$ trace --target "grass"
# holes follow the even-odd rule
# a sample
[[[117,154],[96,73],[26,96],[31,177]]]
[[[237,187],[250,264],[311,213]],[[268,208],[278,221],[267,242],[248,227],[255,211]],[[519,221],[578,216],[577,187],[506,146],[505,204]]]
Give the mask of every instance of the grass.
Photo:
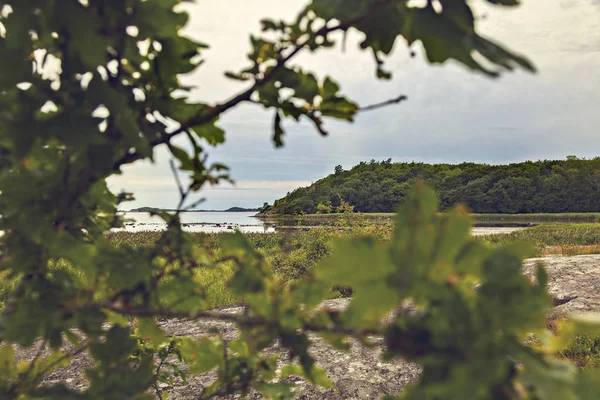
[[[488,221],[501,222],[505,221],[518,222],[537,222],[541,223],[554,222],[559,222],[574,223],[579,222],[583,223],[588,222],[600,222],[600,213],[533,213],[529,214],[472,214],[473,220],[476,221]]]
[[[587,335],[580,335],[568,345],[558,353],[559,357],[572,361],[580,370],[593,369],[600,369],[600,337],[595,337]]]
[[[331,252],[331,243],[334,239],[355,234],[370,235],[385,240],[392,236],[392,224],[369,224],[354,220],[350,225],[344,226],[327,227],[311,230],[296,229],[284,230],[275,234],[255,233],[249,233],[245,235],[254,247],[266,258],[276,277],[284,285],[290,285],[307,274],[314,269],[320,260]],[[227,283],[233,274],[233,266],[229,264],[223,264],[218,269],[200,270],[197,277],[206,290],[210,307],[220,307],[240,304],[244,301],[227,287]],[[160,237],[160,232],[149,232],[119,232],[111,233],[109,239],[116,245],[126,245],[134,247],[152,247]],[[215,258],[219,258],[220,241],[228,233],[195,233],[191,234],[202,247],[213,250]],[[331,297],[338,297],[342,295],[340,291],[332,291]]]
[[[372,223],[363,219],[349,219],[344,226],[344,220],[337,226],[311,230],[295,229],[283,230],[275,234],[253,233],[246,234],[247,238],[257,250],[265,256],[271,266],[273,272],[283,284],[288,285],[303,277],[317,266],[318,262],[330,253],[332,240],[354,234],[371,235],[388,241],[392,234],[392,223]],[[487,242],[494,245],[505,244],[520,240],[527,240],[533,243],[535,251],[533,255],[537,257],[551,254],[570,255],[600,253],[600,224],[563,224],[559,225],[543,225],[521,230],[508,234],[480,236]],[[201,281],[207,288],[210,305],[216,307],[238,304],[243,301],[225,285],[233,272],[232,266],[226,264],[219,270],[208,270],[199,272]],[[118,232],[110,235],[111,241],[118,245],[126,244],[134,247],[143,246],[153,246],[160,236],[160,232]],[[196,233],[192,235],[199,244],[218,253],[223,234],[215,233]],[[339,296],[340,292],[332,292],[332,297]]]
[[[559,358],[570,360],[579,370],[600,369],[600,336],[584,335],[577,335],[572,341],[556,353]],[[552,333],[556,334],[560,331],[561,319],[546,318],[546,326]]]
[[[9,277],[9,271],[0,271],[0,312],[4,307],[5,302],[7,301],[17,285],[18,279]]]
[[[510,243],[519,240],[527,240],[533,244],[535,250],[533,256],[538,257],[549,255],[562,255],[566,256],[586,254],[600,254],[600,224],[587,223],[589,224],[554,224],[542,225],[513,232],[509,234],[493,235],[485,235],[480,237],[489,243],[496,245]]]

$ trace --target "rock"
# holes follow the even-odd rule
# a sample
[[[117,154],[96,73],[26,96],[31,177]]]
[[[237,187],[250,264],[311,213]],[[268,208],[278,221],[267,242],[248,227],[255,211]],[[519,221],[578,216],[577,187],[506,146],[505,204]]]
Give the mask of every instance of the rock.
[[[566,317],[567,315],[585,312],[600,312],[600,255],[582,255],[580,256],[566,257],[554,256],[527,260],[524,264],[524,274],[534,277],[537,263],[543,263],[549,275],[548,290],[554,299],[554,307],[550,313],[549,317],[558,318]]]
[[[408,384],[419,378],[420,370],[418,365],[398,359],[391,362],[383,362],[380,356],[382,351],[381,340],[376,341],[377,346],[370,348],[364,347],[353,341],[350,353],[345,353],[334,350],[320,338],[312,335],[313,346],[311,352],[319,365],[325,368],[334,387],[326,390],[311,386],[300,380],[290,379],[297,381],[300,392],[298,399],[375,399],[387,394],[398,394]],[[535,265],[539,262],[544,262],[549,273],[549,281],[548,288],[554,299],[555,306],[550,315],[563,316],[572,313],[591,311],[600,311],[600,255],[568,257],[550,257],[527,260],[524,265],[524,273],[529,276],[535,276]],[[211,335],[210,331],[214,329],[220,331],[226,341],[234,339],[238,334],[234,324],[215,321],[190,321],[165,319],[157,322],[167,335],[188,336],[195,338]],[[60,382],[81,390],[85,385],[84,369],[93,366],[93,362],[87,354],[79,354],[68,367],[56,371],[49,375],[44,383],[49,384]],[[214,372],[198,376],[191,376],[187,384],[179,382],[164,388],[170,394],[169,398],[182,400],[196,398],[203,388],[209,385],[215,378]],[[335,299],[323,302],[322,307],[342,309],[348,304],[348,299]],[[19,359],[31,359],[36,355],[37,347],[29,349],[21,349],[16,353]],[[250,398],[255,400],[262,397],[257,393],[252,391],[248,396],[232,395],[226,399]],[[266,351],[270,354],[279,354],[285,360],[285,354],[279,346],[275,345]],[[235,314],[242,312],[242,307],[230,307],[219,311]]]
[[[327,390],[312,386],[301,380],[296,381],[302,394],[296,398],[301,399],[363,399],[378,398],[387,394],[397,394],[409,383],[417,379],[420,373],[420,366],[399,359],[392,362],[383,362],[381,358],[382,346],[381,339],[373,340],[378,345],[373,348],[367,348],[353,341],[350,352],[346,353],[332,349],[326,342],[315,335],[309,335],[313,344],[311,353],[318,365],[324,368],[333,383],[333,387]],[[233,324],[215,321],[198,322],[177,320],[159,320],[159,325],[167,335],[190,336],[196,339],[208,335],[211,329],[218,329],[226,340],[231,340],[237,337],[237,330]],[[190,377],[188,385],[174,387],[168,390],[173,399],[190,399],[196,397],[203,387],[208,386],[215,378],[215,374],[207,374],[200,376]],[[324,302],[321,306],[341,310],[347,306],[349,299],[335,299]],[[280,365],[286,364],[285,353],[276,345],[266,351],[267,354],[280,354]],[[243,312],[241,307],[232,307],[220,311],[234,314]],[[251,393],[249,398],[263,398],[257,393]],[[226,398],[234,400],[235,396],[230,396]]]

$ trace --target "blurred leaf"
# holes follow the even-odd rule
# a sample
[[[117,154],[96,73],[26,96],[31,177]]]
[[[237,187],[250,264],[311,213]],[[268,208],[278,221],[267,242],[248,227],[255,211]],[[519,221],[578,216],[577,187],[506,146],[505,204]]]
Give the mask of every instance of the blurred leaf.
[[[257,389],[265,398],[282,400],[287,399],[291,399],[295,397],[293,390],[296,385],[294,383],[282,382],[278,382],[276,383],[261,383],[257,385]]]
[[[311,368],[310,372],[307,373],[302,366],[296,365],[284,365],[281,370],[281,375],[283,378],[291,376],[297,376],[305,378],[309,382],[315,385],[323,387],[328,388],[332,386],[331,382],[327,376],[324,369],[314,366]]]
[[[169,341],[165,336],[164,332],[158,326],[153,318],[137,318],[137,330],[136,334],[145,339],[149,339],[154,346],[158,346],[162,343]]]
[[[224,143],[225,139],[225,134],[224,130],[215,125],[216,119],[210,123],[202,125],[196,126],[192,128],[198,137],[203,138],[211,145],[216,146],[216,145]]]
[[[16,378],[17,374],[17,370],[15,362],[14,353],[13,347],[7,344],[0,346],[0,370],[1,376],[12,379]]]
[[[181,345],[181,350],[184,361],[189,364],[190,367],[189,372],[193,374],[200,374],[209,371],[219,365],[223,359],[223,345],[219,342],[214,342],[207,338],[202,338],[197,341],[195,341],[189,338],[184,338]]]
[[[276,112],[275,114],[274,125],[273,123],[274,129],[273,140],[276,147],[280,147],[284,145],[283,144],[282,138],[284,134],[284,131],[281,125],[281,117],[279,112]]]

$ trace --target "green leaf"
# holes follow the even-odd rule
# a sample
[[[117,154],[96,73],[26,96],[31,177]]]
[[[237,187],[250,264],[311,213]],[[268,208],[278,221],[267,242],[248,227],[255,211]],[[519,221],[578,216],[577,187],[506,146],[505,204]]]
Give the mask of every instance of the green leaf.
[[[577,378],[576,368],[568,361],[561,361],[547,357],[543,361],[531,357],[523,360],[523,370],[519,379],[526,387],[533,387],[535,395],[542,400],[579,400],[573,389],[573,385]]]
[[[586,370],[588,371],[583,371],[578,374],[576,383],[575,384],[575,391],[576,395],[579,400],[594,400],[600,398],[600,371],[596,370]]]
[[[10,378],[14,379],[17,375],[17,370],[15,362],[14,354],[14,350],[12,346],[4,344],[5,345],[0,346],[0,376],[3,378]]]
[[[378,281],[387,276],[394,268],[383,244],[371,237],[365,237],[363,238],[356,238],[334,242],[331,256],[323,260],[317,269],[316,274],[317,279],[331,284],[335,284],[351,286],[355,285],[359,286],[371,281]]]
[[[272,399],[282,400],[287,399],[293,399],[295,396],[293,389],[297,386],[293,383],[287,382],[278,382],[276,383],[259,383],[256,388],[265,398]]]
[[[189,338],[184,338],[181,344],[181,353],[184,360],[190,367],[189,372],[195,374],[199,374],[207,372],[219,365],[223,360],[223,344],[219,341],[213,341],[207,338],[202,338],[197,341],[195,341]]]
[[[154,318],[137,318],[137,329],[136,334],[144,339],[149,339],[154,346],[158,347],[160,344],[168,341],[163,331],[158,326]]]
[[[108,366],[112,364],[125,362],[128,361],[130,354],[137,350],[137,344],[136,340],[132,338],[130,328],[118,326],[114,326],[106,333],[106,340],[102,343],[93,343],[90,347],[90,354],[98,361]]]
[[[186,12],[175,12],[173,8],[181,2],[177,0],[159,0],[161,1],[144,2],[140,3],[136,8],[135,18],[133,22],[137,25],[140,31],[140,36],[145,37],[151,37],[158,36],[164,38],[177,38],[178,32],[187,22],[188,16]],[[158,14],[161,18],[157,18]]]
[[[63,29],[66,29],[71,39],[70,46],[79,56],[85,71],[91,71],[95,70],[97,66],[106,64],[108,60],[107,53],[108,47],[112,44],[105,35],[102,34],[103,24],[102,18],[97,14],[77,3],[66,3],[58,15],[59,19],[63,25]]]
[[[261,378],[267,381],[271,381],[275,378],[277,369],[277,361],[279,357],[276,355],[270,357],[261,359],[258,363],[258,367]]]
[[[310,104],[312,104],[314,99],[319,93],[319,87],[318,82],[315,76],[310,73],[306,74],[301,71],[297,71],[298,76],[299,80],[298,84],[294,85],[294,84],[289,85],[290,88],[294,89],[295,97],[306,100]],[[285,85],[285,81],[282,81],[282,84]]]
[[[343,21],[352,20],[365,13],[369,4],[369,0],[312,0],[312,10],[319,16],[327,20],[332,19],[336,19]]]
[[[281,376],[284,378],[291,376],[297,376],[305,378],[309,382],[315,385],[323,387],[328,388],[332,386],[331,382],[327,376],[325,370],[321,368],[317,367],[313,365],[309,372],[306,372],[302,366],[293,364],[283,366],[281,372]]]
[[[228,345],[228,347],[231,351],[235,353],[240,357],[248,358],[249,354],[249,350],[248,345],[244,340],[240,339],[238,339],[231,341]]]
[[[193,162],[188,153],[184,150],[174,145],[169,144],[169,149],[175,158],[177,158],[180,162],[180,169],[186,171],[194,171],[194,166]]]
[[[351,101],[344,97],[333,97],[324,99],[320,105],[319,109],[323,116],[336,118],[348,121],[353,121],[354,116],[357,112],[359,108],[357,104]]]
[[[330,77],[326,77],[321,89],[321,97],[324,99],[328,99],[334,97],[336,95],[340,88],[337,82],[336,82],[332,79]]]
[[[217,120],[213,120],[212,122],[205,124],[192,127],[193,130],[198,137],[203,138],[211,145],[214,146],[224,143],[225,139],[225,131],[219,127],[215,125],[216,121]]]

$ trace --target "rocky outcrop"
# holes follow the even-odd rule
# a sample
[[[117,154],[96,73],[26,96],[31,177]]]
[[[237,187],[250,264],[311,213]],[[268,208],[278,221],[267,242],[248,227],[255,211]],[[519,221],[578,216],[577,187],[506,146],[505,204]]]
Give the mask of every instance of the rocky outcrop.
[[[527,260],[524,264],[524,273],[533,276],[538,263],[543,263],[549,275],[548,289],[554,300],[554,307],[550,313],[550,317],[559,318],[574,314],[586,312],[600,312],[600,255],[582,255],[570,257],[547,257]]]
[[[386,394],[397,394],[408,384],[418,378],[421,369],[416,365],[402,360],[390,362],[381,361],[381,341],[369,349],[353,342],[351,352],[345,353],[334,350],[319,338],[313,337],[314,342],[312,353],[318,364],[326,369],[334,387],[327,390],[317,388],[298,382],[301,393],[298,398],[303,399],[366,399],[379,398]],[[524,266],[524,273],[534,277],[536,263],[544,262],[549,273],[549,290],[553,297],[555,306],[551,312],[555,316],[564,316],[570,313],[593,311],[600,311],[600,255],[568,257],[550,257],[527,260]],[[229,323],[205,321],[163,320],[158,322],[168,335],[189,336],[196,338],[210,334],[211,329],[218,329],[227,341],[237,336],[236,327]],[[92,361],[86,354],[81,354],[67,367],[53,373],[47,378],[46,383],[67,382],[71,387],[85,387],[83,370],[92,365]],[[214,375],[206,374],[202,376],[191,377],[186,384],[182,382],[170,387],[164,387],[174,399],[191,399],[197,397],[198,393],[214,379]],[[325,302],[323,306],[341,309],[347,305],[347,299],[337,299]],[[21,358],[33,358],[36,348],[20,353]],[[232,307],[222,311],[234,313],[242,312],[240,307]],[[275,346],[268,350],[272,353],[282,353],[281,349]],[[247,398],[260,398],[260,394],[252,393]],[[228,398],[241,398],[240,394]]]
[[[352,343],[351,350],[347,353],[332,349],[326,342],[315,335],[310,335],[313,343],[311,353],[318,365],[326,370],[334,386],[326,390],[306,384],[303,380],[296,380],[300,393],[299,399],[369,399],[378,398],[386,394],[397,394],[409,383],[418,378],[421,369],[416,364],[400,360],[385,362],[381,361],[382,339],[373,339],[374,347],[368,349],[356,342]],[[217,328],[227,341],[237,337],[237,332],[233,324],[220,322],[197,322],[165,320],[158,323],[167,334],[190,336],[196,338],[207,335],[209,330]],[[215,375],[207,374],[202,376],[192,377],[187,383],[167,388],[173,399],[191,399],[200,392],[202,387],[208,386],[214,379]],[[341,310],[347,306],[349,299],[335,299],[324,302],[321,306]],[[282,349],[277,344],[266,352],[280,355],[280,364],[287,363]],[[241,312],[241,308],[236,307],[225,310],[232,313]],[[263,398],[257,393],[252,393],[248,398]],[[240,398],[234,395],[227,398]]]

